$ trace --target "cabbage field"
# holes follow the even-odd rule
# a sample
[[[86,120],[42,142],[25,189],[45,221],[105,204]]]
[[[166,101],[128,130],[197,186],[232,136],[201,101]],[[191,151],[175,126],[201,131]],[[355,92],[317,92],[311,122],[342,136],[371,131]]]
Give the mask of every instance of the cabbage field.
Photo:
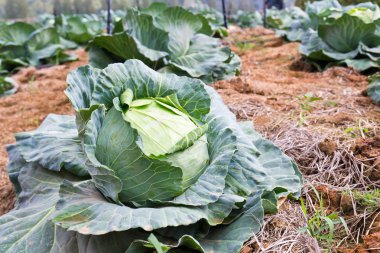
[[[304,10],[298,7],[252,11],[242,10],[227,15],[200,2],[185,6],[156,2],[148,6],[83,14],[44,14],[32,20],[0,20],[0,204],[0,253],[43,253],[47,252],[76,253],[196,253],[311,252],[380,252],[380,7],[374,2],[343,5],[336,0],[307,2]]]

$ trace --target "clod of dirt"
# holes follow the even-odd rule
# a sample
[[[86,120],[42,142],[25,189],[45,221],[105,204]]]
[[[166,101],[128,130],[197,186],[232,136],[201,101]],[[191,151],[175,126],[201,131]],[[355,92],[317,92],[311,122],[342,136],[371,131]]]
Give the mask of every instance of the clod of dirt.
[[[380,215],[376,216],[375,220],[374,220],[370,230],[370,233],[380,233]]]
[[[283,45],[284,43],[284,41],[280,38],[278,38],[278,39],[265,42],[264,45],[266,47],[278,47]]]
[[[350,214],[353,210],[353,205],[352,200],[350,195],[346,194],[342,194],[340,201],[340,205],[342,212],[346,214]]]
[[[12,208],[15,202],[15,194],[13,190],[13,186],[10,184],[5,184],[4,186],[0,187],[0,199],[3,200],[7,200],[5,201],[0,201],[0,215],[7,212],[8,211]]]
[[[254,125],[256,129],[264,129],[272,125],[273,125],[273,118],[272,118],[269,116],[262,115],[264,116],[259,116],[255,117],[254,121]]]
[[[356,140],[356,144],[353,148],[354,153],[362,158],[364,158],[371,159],[376,158],[376,159],[380,157],[380,135],[378,135],[372,138],[362,139],[358,139]]]
[[[379,252],[380,250],[380,232],[378,232],[370,235],[368,235],[363,237],[364,243],[367,247],[369,249],[375,249],[368,252]]]
[[[340,113],[338,114],[325,116],[318,119],[317,121],[321,123],[328,123],[336,125],[343,125],[348,122],[355,122],[355,118],[352,116],[348,114],[344,113]]]
[[[368,106],[369,106],[375,102],[370,98],[368,97],[358,97],[356,98],[355,99],[355,103],[363,107]]]
[[[319,192],[324,204],[324,206],[329,206],[329,208],[334,210],[338,209],[340,204],[342,195],[339,191],[335,190],[323,185],[320,185],[315,187],[318,192]],[[318,202],[317,199],[316,202]]]
[[[350,68],[342,67],[332,67],[323,72],[323,75],[338,77],[342,79],[342,81],[351,82],[358,84],[356,85],[358,86],[362,84],[363,82],[367,83],[367,77],[354,70]]]
[[[355,248],[349,248],[341,247],[336,251],[339,253],[379,253],[380,251],[380,232],[377,232],[372,234],[364,236],[363,239],[364,242],[358,245],[357,244]]]
[[[270,82],[266,82],[254,80],[254,81],[251,88],[252,92],[252,93],[264,96],[268,96],[273,94],[273,93],[277,87],[276,85]]]
[[[337,149],[337,143],[331,140],[327,139],[326,139],[322,142],[318,143],[318,145],[319,149],[327,155],[332,155]]]
[[[243,94],[252,92],[252,88],[250,84],[242,77],[235,77],[227,81],[220,81],[214,84],[214,87],[217,89],[231,89]]]
[[[292,62],[289,68],[291,69],[289,70],[297,71],[314,72],[318,71],[318,69],[314,66],[308,62],[302,57],[299,58]]]
[[[242,253],[251,253],[254,251],[249,247],[245,247],[239,252]]]
[[[378,180],[380,180],[380,157],[376,159],[374,163],[373,168],[370,175],[370,178],[375,181]]]

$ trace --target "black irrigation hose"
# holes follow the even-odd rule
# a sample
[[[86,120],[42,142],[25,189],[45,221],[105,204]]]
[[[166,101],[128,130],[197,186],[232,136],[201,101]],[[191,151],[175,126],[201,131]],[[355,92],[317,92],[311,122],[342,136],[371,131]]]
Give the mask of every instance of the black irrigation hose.
[[[223,13],[224,23],[224,27],[227,28],[228,28],[228,24],[226,11],[225,0],[222,0],[222,7]]]

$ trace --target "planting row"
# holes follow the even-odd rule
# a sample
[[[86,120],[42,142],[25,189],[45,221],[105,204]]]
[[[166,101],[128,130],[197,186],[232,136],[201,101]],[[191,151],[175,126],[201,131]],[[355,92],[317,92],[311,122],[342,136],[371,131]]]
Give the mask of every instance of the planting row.
[[[204,6],[190,12],[179,7],[171,8],[161,3],[156,3],[143,10],[131,9],[126,12],[120,11],[112,12],[112,36],[104,35],[106,24],[105,15],[84,14],[80,15],[61,15],[55,18],[49,15],[45,15],[32,24],[21,22],[0,23],[0,95],[7,95],[15,91],[10,80],[4,78],[22,67],[31,65],[37,67],[45,65],[60,64],[69,61],[77,60],[75,56],[66,53],[68,49],[73,49],[79,46],[87,46],[91,40],[90,49],[91,65],[105,67],[109,62],[119,62],[134,58],[140,59],[152,67],[176,73],[198,77],[202,75],[205,80],[209,81],[226,78],[236,74],[240,68],[240,61],[227,47],[221,47],[219,40],[210,36],[222,37],[227,35],[226,30],[221,26],[222,18],[220,13]],[[167,20],[175,20],[173,15],[178,15],[177,19],[181,24],[166,23]],[[110,58],[105,58],[100,55],[107,49]],[[177,39],[180,32],[183,40]]]
[[[320,70],[335,65],[343,65],[351,67],[360,72],[372,73],[379,70],[380,66],[380,9],[378,5],[369,2],[356,5],[342,6],[338,1],[324,0],[307,4],[305,12],[297,7],[290,9],[282,10],[272,9],[267,11],[266,20],[268,27],[275,29],[278,35],[285,37],[289,41],[301,41],[300,52],[306,59]],[[236,23],[245,26],[255,26],[263,24],[260,14],[256,14],[240,12],[235,18]],[[374,81],[369,87],[368,92],[372,99],[376,102],[380,103],[380,91],[378,81]],[[373,79],[379,80],[375,76]]]

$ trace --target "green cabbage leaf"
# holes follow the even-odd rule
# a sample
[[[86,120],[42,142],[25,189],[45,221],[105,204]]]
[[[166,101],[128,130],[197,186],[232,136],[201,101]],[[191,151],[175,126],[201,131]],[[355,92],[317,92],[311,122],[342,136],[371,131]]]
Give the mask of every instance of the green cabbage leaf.
[[[128,10],[126,16],[115,25],[114,34],[97,36],[89,45],[89,60],[91,65],[98,68],[103,68],[112,63],[123,62],[129,59],[139,59],[152,68],[161,72],[170,73],[198,78],[204,81],[209,82],[222,79],[226,79],[236,75],[240,72],[241,66],[239,57],[232,52],[229,48],[222,45],[219,39],[211,37],[204,25],[204,21],[200,16],[193,13],[180,7],[164,7],[160,4],[155,4],[144,10],[139,11],[132,9]]]

